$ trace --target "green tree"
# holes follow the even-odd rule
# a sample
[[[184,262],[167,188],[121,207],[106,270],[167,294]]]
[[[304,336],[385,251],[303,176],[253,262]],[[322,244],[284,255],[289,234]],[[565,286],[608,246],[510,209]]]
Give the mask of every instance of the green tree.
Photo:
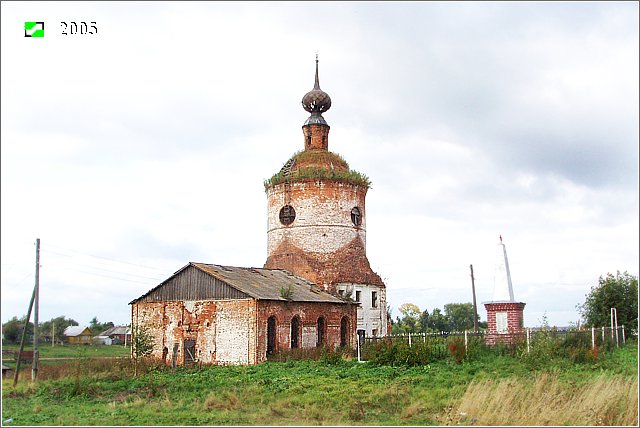
[[[619,270],[615,275],[608,273],[604,278],[600,276],[598,285],[592,287],[590,293],[586,295],[586,299],[583,305],[577,305],[577,308],[580,312],[586,325],[589,325],[598,327],[610,325],[611,308],[616,308],[618,324],[619,326],[623,325],[637,331],[638,327],[638,278],[631,275],[627,272],[621,274]]]
[[[2,331],[3,337],[5,342],[10,343],[19,343],[26,323],[26,315],[19,319],[15,316],[8,321],[2,325]],[[33,323],[29,321],[27,328],[27,337],[33,336]]]
[[[98,335],[103,332],[109,328],[114,327],[114,323],[113,322],[109,322],[101,323],[99,322],[97,317],[94,317],[90,322],[89,328],[91,331],[93,335]]]
[[[40,337],[49,342],[55,339],[55,343],[64,343],[64,331],[67,327],[79,325],[78,322],[72,319],[61,315],[44,322],[40,324],[39,333],[39,337]]]
[[[403,303],[398,309],[403,316],[399,323],[400,330],[402,330],[402,333],[416,333],[420,331],[419,324],[419,318],[421,313],[419,308],[417,305],[410,303]]]
[[[149,330],[146,326],[137,324],[132,327],[132,354],[134,362],[134,375],[137,376],[138,368],[138,360],[152,353],[153,350],[154,340]]]
[[[426,321],[426,332],[436,332],[449,331],[450,329],[448,321],[446,316],[442,312],[439,308],[435,308],[428,317]]]
[[[450,331],[459,331],[472,330],[474,326],[474,312],[472,303],[449,303],[444,306],[444,310],[447,320]]]

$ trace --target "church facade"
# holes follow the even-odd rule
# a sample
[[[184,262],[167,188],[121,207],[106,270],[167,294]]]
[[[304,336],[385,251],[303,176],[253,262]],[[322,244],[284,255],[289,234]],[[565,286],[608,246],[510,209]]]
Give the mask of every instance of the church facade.
[[[356,348],[358,336],[380,337],[387,334],[388,323],[385,283],[371,268],[366,255],[366,220],[365,197],[370,184],[367,176],[351,170],[340,156],[328,150],[329,126],[321,115],[331,107],[331,98],[319,88],[318,62],[316,57],[315,86],[303,97],[302,106],[311,114],[303,126],[304,148],[292,156],[278,172],[264,183],[267,196],[267,259],[263,268],[246,268],[191,262],[145,294],[130,302],[133,332],[145,330],[153,341],[151,356],[161,359],[167,364],[178,365],[193,363],[216,364],[255,364],[264,361],[272,354],[289,350],[322,346]]]

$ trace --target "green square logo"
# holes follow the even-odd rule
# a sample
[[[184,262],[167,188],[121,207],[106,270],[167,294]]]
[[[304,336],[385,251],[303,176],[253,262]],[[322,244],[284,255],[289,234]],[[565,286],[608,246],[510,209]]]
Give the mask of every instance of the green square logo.
[[[24,26],[25,32],[25,37],[44,37],[44,22],[25,22]]]

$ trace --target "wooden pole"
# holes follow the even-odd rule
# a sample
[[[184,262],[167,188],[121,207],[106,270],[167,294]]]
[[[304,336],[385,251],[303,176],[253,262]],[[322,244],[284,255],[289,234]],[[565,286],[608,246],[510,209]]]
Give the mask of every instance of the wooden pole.
[[[36,241],[36,262],[35,285],[35,297],[34,324],[33,347],[32,376],[32,381],[36,381],[37,377],[39,360],[38,339],[39,310],[39,277],[40,255],[40,240],[39,237]]]
[[[24,327],[21,339],[19,352],[18,353],[18,358],[16,364],[16,370],[14,375],[14,379],[13,386],[17,384],[20,366],[21,364],[22,354],[24,347],[25,340],[29,322],[33,306],[36,291],[34,286],[34,288],[30,302],[26,319],[25,327]]]
[[[473,318],[474,326],[474,333],[478,333],[478,321],[476,298],[475,288],[474,277],[473,268],[472,264],[470,265],[471,275],[472,289],[473,299],[474,319]]]

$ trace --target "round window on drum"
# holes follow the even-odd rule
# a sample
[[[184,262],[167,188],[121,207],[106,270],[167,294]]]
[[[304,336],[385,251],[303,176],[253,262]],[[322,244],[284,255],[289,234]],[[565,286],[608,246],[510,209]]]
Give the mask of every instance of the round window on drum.
[[[279,219],[282,224],[286,226],[292,224],[295,219],[296,215],[295,211],[293,207],[289,205],[286,205],[281,208],[279,215]]]

